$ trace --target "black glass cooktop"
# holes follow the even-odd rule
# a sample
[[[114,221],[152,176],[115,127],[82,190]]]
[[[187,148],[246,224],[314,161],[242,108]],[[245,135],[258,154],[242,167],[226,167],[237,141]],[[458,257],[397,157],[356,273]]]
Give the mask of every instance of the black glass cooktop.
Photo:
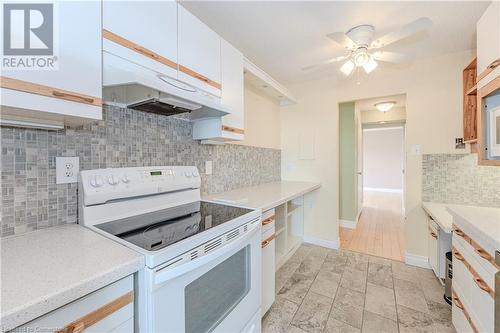
[[[147,250],[154,251],[161,249],[194,235],[232,220],[248,213],[253,210],[206,202],[197,202],[189,204],[175,207],[139,216],[119,220],[98,225],[96,227]]]

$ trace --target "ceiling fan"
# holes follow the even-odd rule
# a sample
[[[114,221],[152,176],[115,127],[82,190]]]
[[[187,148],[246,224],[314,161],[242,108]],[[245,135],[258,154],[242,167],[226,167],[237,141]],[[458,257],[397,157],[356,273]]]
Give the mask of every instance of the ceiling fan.
[[[401,63],[406,61],[407,57],[402,54],[392,52],[384,51],[383,48],[395,42],[408,37],[426,29],[432,25],[432,21],[428,18],[422,17],[406,25],[395,31],[374,39],[375,33],[375,28],[371,25],[360,25],[352,28],[346,32],[334,32],[326,36],[339,44],[349,51],[347,55],[335,57],[318,64],[313,65],[302,68],[303,70],[307,70],[326,65],[339,62],[346,60],[340,68],[341,72],[348,76],[357,68],[363,68],[366,73],[371,73],[378,65],[377,61],[393,63]]]

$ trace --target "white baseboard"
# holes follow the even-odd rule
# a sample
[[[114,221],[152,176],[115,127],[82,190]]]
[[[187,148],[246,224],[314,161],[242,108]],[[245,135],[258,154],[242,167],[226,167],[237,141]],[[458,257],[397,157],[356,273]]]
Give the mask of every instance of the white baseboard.
[[[362,189],[365,191],[373,191],[380,192],[397,193],[403,193],[403,191],[402,189],[398,189],[380,188],[370,188],[366,187]]]
[[[304,236],[303,239],[304,242],[307,243],[328,248],[337,250],[338,248],[339,250],[339,242],[338,238],[336,241],[327,240],[311,236]]]
[[[431,268],[428,262],[428,257],[424,256],[414,255],[406,252],[405,257],[405,263],[409,265],[430,269]]]
[[[339,219],[339,225],[342,227],[350,229],[355,229],[356,227],[356,221],[348,220]]]

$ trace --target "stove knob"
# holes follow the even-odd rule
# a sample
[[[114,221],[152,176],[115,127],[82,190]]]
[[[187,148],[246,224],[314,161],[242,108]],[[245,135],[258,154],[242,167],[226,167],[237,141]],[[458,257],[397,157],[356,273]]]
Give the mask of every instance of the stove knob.
[[[126,175],[123,175],[122,179],[121,179],[123,183],[128,183],[130,182],[130,178]]]
[[[186,171],[185,174],[185,175],[187,178],[191,178],[192,176],[190,172]]]
[[[119,183],[119,179],[115,176],[114,175],[110,175],[109,177],[108,175],[108,183],[111,185],[117,185]]]
[[[193,177],[197,178],[199,176],[197,172],[198,171],[193,171],[192,174]]]
[[[100,187],[104,184],[102,179],[101,176],[97,175],[96,175],[91,178],[90,183],[92,187]]]

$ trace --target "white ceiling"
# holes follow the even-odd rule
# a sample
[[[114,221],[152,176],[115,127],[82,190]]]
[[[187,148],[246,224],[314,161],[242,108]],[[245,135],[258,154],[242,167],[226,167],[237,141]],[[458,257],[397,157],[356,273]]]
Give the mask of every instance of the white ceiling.
[[[357,108],[361,111],[368,111],[377,110],[377,109],[374,105],[374,104],[386,101],[395,101],[396,103],[394,107],[395,108],[404,108],[406,105],[406,95],[404,94],[398,94],[400,95],[396,95],[380,97],[367,99],[357,100],[355,102]]]
[[[376,36],[382,35],[423,16],[429,17],[433,22],[433,26],[428,31],[390,45],[385,50],[410,54],[415,59],[430,57],[475,48],[475,24],[490,2],[470,1],[447,1],[441,2],[429,1],[415,2],[409,1],[387,2],[361,2],[347,1],[343,2],[281,1],[191,1],[181,3],[188,9],[222,36],[238,48],[252,61],[282,83],[292,83],[334,75],[340,75],[336,65],[311,71],[302,71],[302,67],[317,63],[332,57],[344,54],[343,49],[324,35],[338,31],[346,31],[352,27],[361,24],[373,24],[376,29]],[[384,70],[382,65],[378,70]]]

